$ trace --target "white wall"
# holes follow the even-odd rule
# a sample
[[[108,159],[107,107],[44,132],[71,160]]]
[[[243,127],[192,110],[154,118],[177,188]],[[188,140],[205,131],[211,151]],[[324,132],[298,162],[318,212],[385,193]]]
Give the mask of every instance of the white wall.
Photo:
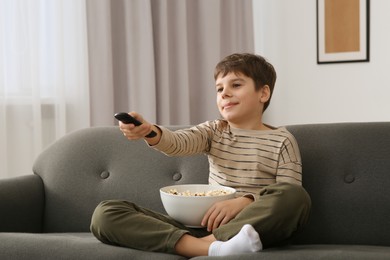
[[[390,0],[371,0],[370,11],[370,62],[317,65],[316,60],[316,0],[296,0],[292,1],[280,0],[254,0],[255,46],[257,53],[265,56],[276,68],[278,76],[271,104],[265,115],[265,121],[275,126],[290,124],[339,122],[390,121]]]

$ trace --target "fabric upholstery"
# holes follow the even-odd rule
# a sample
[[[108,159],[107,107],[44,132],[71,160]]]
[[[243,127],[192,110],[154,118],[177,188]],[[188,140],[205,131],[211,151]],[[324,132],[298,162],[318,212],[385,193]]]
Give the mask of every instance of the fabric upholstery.
[[[0,179],[0,232],[6,232],[10,231],[15,232],[42,232],[42,222],[44,203],[44,198],[43,185],[40,177],[35,175],[28,175],[7,179]]]
[[[356,245],[294,245],[296,246],[281,247],[264,250],[259,255],[249,254],[236,255],[220,257],[195,257],[194,260],[218,260],[216,259],[225,260],[238,260],[236,259],[245,260],[255,259],[268,260],[289,260],[293,259],[304,260],[319,260],[321,259],[326,260],[330,259],[335,260],[365,260],[369,259],[382,260],[389,260],[390,248],[388,247]]]
[[[99,241],[89,233],[49,233],[45,234],[19,233],[0,233],[1,248],[0,255],[0,259],[5,260],[44,260],[65,259],[74,260],[78,259],[83,260],[104,260],[108,259],[123,260],[135,259],[139,260],[162,259],[177,260],[186,258],[176,255],[171,255],[167,254],[146,252],[108,245],[104,244]]]
[[[208,163],[204,155],[189,157],[169,157],[148,147],[144,141],[129,142],[121,133],[118,127],[97,127],[81,130],[69,135],[60,140],[41,154],[34,165],[34,172],[42,178],[45,189],[45,213],[44,232],[89,232],[89,226],[92,213],[97,204],[106,199],[125,199],[155,210],[164,211],[159,195],[159,189],[164,186],[188,183],[207,183],[208,169]]]
[[[176,255],[151,253],[102,244],[88,232],[92,213],[99,201],[109,199],[125,199],[154,210],[164,212],[158,189],[168,185],[192,183],[208,183],[208,162],[205,155],[185,157],[168,157],[152,149],[143,141],[127,142],[117,127],[94,127],[73,132],[55,142],[38,157],[33,167],[34,174],[16,178],[0,180],[0,259],[185,259]],[[296,138],[300,148],[303,165],[303,185],[312,198],[312,209],[308,225],[285,246],[268,249],[257,253],[211,259],[387,259],[390,254],[390,198],[390,122],[354,123],[295,125],[287,127]]]
[[[303,184],[312,198],[312,214],[306,228],[295,242],[301,244],[350,244],[390,246],[390,233],[388,229],[390,225],[390,208],[389,204],[390,192],[390,136],[390,123],[342,123],[336,124],[294,126],[288,127],[296,138],[300,146],[303,168]]]

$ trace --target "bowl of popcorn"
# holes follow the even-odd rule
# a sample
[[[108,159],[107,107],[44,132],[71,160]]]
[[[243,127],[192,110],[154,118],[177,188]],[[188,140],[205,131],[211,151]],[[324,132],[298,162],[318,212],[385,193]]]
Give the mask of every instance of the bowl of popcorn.
[[[179,185],[167,186],[160,189],[160,194],[163,205],[168,215],[176,220],[189,227],[196,228],[202,227],[201,222],[208,209],[215,203],[221,201],[231,199],[235,197],[236,190],[233,188],[223,186],[202,184],[187,184],[185,185]]]

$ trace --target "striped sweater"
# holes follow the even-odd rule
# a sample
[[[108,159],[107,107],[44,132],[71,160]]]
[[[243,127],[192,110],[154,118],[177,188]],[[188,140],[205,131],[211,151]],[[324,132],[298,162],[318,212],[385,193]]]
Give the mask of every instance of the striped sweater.
[[[237,195],[253,195],[256,200],[261,189],[270,184],[277,182],[287,182],[301,185],[302,177],[302,168],[300,154],[297,142],[290,132],[284,127],[271,130],[246,130],[233,128],[224,120],[216,120],[203,123],[188,129],[184,129],[173,132],[161,126],[162,135],[161,140],[154,148],[170,156],[183,156],[200,153],[205,153],[208,157],[210,166],[209,183],[219,185],[234,187],[237,191]]]

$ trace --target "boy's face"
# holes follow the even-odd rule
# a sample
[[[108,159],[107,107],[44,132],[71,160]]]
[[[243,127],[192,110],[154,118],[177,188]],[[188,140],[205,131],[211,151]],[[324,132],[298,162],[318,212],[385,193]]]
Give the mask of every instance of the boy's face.
[[[218,108],[222,117],[230,123],[232,127],[247,129],[260,129],[262,124],[261,120],[264,103],[266,101],[263,94],[263,88],[257,91],[256,91],[253,79],[246,76],[241,73],[230,72],[224,78],[220,74],[216,80],[217,102]]]

